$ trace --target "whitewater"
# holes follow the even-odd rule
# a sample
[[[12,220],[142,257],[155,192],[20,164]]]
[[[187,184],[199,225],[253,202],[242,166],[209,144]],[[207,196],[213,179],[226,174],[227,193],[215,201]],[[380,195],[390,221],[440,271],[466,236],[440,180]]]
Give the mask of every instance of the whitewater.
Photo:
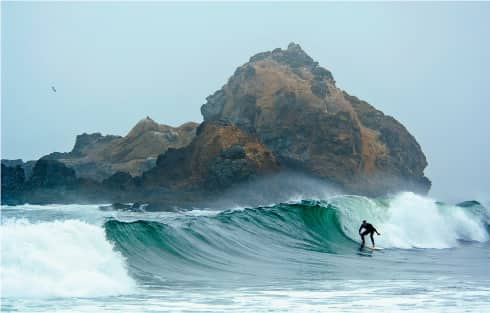
[[[222,209],[204,208],[178,212],[145,212],[100,210],[100,205],[25,205],[13,207],[1,206],[0,246],[1,311],[6,312],[212,312],[376,312],[383,310],[390,312],[490,312],[490,211],[487,205],[472,201],[456,204],[442,203],[428,197],[406,192],[381,198],[372,198],[350,195],[331,195],[320,198],[302,197],[289,201],[261,206]],[[377,227],[382,236],[375,236],[376,245],[384,250],[376,251],[359,248],[358,227],[364,218]]]

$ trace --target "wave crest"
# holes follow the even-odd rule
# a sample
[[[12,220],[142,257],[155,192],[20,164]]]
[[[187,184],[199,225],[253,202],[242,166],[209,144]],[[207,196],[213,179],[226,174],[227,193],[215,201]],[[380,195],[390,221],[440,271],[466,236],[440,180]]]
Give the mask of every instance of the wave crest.
[[[2,296],[9,297],[49,298],[54,297],[96,297],[131,293],[135,291],[135,283],[127,272],[124,257],[118,252],[114,251],[111,243],[106,240],[104,230],[100,227],[77,220],[58,221],[38,223],[31,223],[25,220],[18,220],[12,219],[5,222],[1,227],[2,243],[1,247],[2,263],[1,270]]]

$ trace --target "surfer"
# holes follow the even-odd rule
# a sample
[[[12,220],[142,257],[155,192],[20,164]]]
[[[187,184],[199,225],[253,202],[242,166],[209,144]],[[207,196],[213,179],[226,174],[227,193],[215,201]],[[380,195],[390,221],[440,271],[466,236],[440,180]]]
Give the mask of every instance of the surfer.
[[[372,242],[373,248],[375,247],[374,238],[373,240],[373,235],[376,231],[377,235],[381,235],[380,234],[372,224],[366,222],[368,221],[364,220],[363,220],[362,224],[359,229],[359,235],[361,236],[362,240],[361,248],[363,248],[365,243],[364,235],[370,234],[370,237]],[[362,229],[365,229],[362,233],[361,232]]]

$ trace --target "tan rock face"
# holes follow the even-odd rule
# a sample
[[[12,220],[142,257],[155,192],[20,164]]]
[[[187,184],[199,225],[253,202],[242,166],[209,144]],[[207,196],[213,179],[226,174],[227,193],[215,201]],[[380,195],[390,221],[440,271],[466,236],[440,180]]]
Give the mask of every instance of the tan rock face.
[[[424,176],[423,171],[427,164],[424,154],[416,141],[404,127],[393,118],[384,114],[367,103],[349,95],[337,87],[331,73],[327,70],[321,67],[296,44],[290,44],[286,50],[277,49],[253,56],[250,61],[238,68],[225,86],[209,97],[201,109],[205,121],[225,120],[231,122],[245,132],[255,133],[261,142],[274,153],[282,166],[299,169],[313,175],[325,178],[353,192],[373,195],[404,189],[426,192],[430,187],[430,181]]]
[[[252,134],[243,131],[232,124],[215,121],[201,124],[197,131],[197,135],[190,145],[180,149],[169,149],[166,154],[162,155],[158,158],[156,167],[143,174],[143,183],[145,187],[154,187],[161,186],[174,189],[202,188],[206,190],[212,190],[223,189],[237,183],[278,170],[278,164],[273,154]]]
[[[44,158],[55,159],[75,169],[78,177],[92,178],[100,181],[119,171],[126,172],[134,176],[138,176],[155,165],[157,156],[166,152],[168,148],[179,148],[188,145],[194,137],[198,124],[191,122],[175,127],[159,124],[148,117],[139,121],[125,137],[114,136],[103,136],[99,134],[83,134],[78,136],[73,150],[69,153],[54,153]]]

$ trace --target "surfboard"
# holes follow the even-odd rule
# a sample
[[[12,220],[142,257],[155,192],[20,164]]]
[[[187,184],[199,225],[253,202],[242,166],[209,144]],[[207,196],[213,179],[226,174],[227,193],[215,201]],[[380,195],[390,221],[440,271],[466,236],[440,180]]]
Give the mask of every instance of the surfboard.
[[[377,247],[371,247],[367,246],[366,248],[373,250],[383,250],[383,248]]]

